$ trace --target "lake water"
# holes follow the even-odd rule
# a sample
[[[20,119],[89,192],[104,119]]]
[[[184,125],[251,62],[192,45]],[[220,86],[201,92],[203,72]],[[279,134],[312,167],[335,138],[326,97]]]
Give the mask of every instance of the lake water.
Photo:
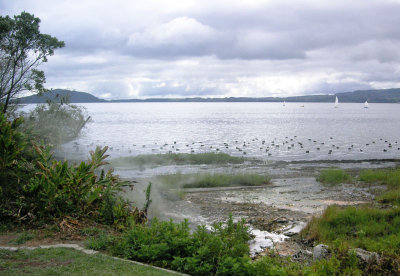
[[[280,103],[95,103],[91,104],[82,104],[93,119],[86,127],[79,138],[62,146],[68,158],[74,155],[86,156],[97,145],[110,147],[109,154],[114,157],[144,154],[177,153],[223,152],[236,156],[256,157],[265,160],[343,160],[388,159],[400,157],[400,104],[371,104],[367,110],[362,103],[342,103],[338,108],[334,108],[332,103],[305,103],[303,108],[300,103],[286,103],[286,107]]]

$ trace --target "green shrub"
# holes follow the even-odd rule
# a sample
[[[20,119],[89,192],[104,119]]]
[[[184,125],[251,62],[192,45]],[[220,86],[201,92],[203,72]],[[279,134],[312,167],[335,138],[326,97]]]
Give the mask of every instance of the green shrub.
[[[24,206],[23,186],[30,178],[34,172],[32,163],[30,163],[31,155],[27,153],[29,151],[28,142],[28,138],[25,134],[18,131],[19,126],[23,123],[23,118],[18,118],[8,122],[4,114],[0,114],[0,221],[7,217],[20,216],[17,211]],[[24,211],[22,215],[26,214]]]
[[[117,221],[122,217],[128,216],[129,211],[127,202],[126,202],[116,195],[124,183],[117,180],[119,179],[113,175],[111,170],[98,176],[96,170],[105,164],[104,159],[108,157],[105,154],[107,147],[101,148],[97,147],[95,151],[90,152],[91,159],[87,162],[82,162],[79,164],[70,166],[66,160],[64,162],[52,160],[48,150],[35,146],[36,151],[38,155],[37,166],[37,171],[30,180],[24,187],[25,196],[30,199],[31,209],[36,211],[36,215],[41,219],[52,218],[60,218],[66,216],[73,216],[77,217],[91,215],[108,224],[111,224]]]
[[[85,246],[90,249],[95,250],[104,250],[110,246],[113,243],[114,239],[111,235],[108,235],[104,233],[100,233],[100,234],[90,237],[85,241]]]
[[[139,225],[135,225],[125,232],[121,237],[117,238],[110,250],[115,254],[130,259],[170,268],[193,275],[213,275],[220,269],[221,274],[229,275],[229,271],[244,269],[241,265],[249,262],[249,247],[247,242],[250,238],[247,228],[242,221],[235,224],[231,216],[226,224],[220,223],[215,223],[210,231],[204,226],[199,226],[195,232],[191,233],[188,222],[184,221],[178,224],[172,222],[163,222],[156,219],[149,226]]]
[[[4,222],[9,221],[43,221],[60,219],[66,216],[78,217],[90,217],[104,223],[111,224],[118,224],[125,223],[129,217],[134,216],[127,201],[118,194],[125,182],[120,182],[110,169],[106,174],[100,169],[105,163],[107,147],[101,148],[97,147],[95,151],[90,152],[91,160],[75,165],[69,165],[67,161],[62,162],[53,160],[49,147],[28,142],[30,137],[19,130],[23,119],[16,119],[9,122],[1,113],[0,121],[0,221]]]
[[[325,184],[330,184],[332,185],[342,183],[351,182],[352,180],[351,176],[347,173],[344,170],[331,168],[332,169],[325,169],[320,172],[318,178],[317,176],[317,181],[321,182]]]

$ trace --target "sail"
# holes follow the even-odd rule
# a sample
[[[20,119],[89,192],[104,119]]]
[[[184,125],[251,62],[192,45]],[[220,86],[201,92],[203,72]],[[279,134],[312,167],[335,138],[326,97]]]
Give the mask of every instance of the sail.
[[[368,108],[368,103],[369,102],[365,101],[364,106],[364,108]]]
[[[339,101],[338,103],[338,97],[336,96],[334,107],[337,108],[338,106]]]

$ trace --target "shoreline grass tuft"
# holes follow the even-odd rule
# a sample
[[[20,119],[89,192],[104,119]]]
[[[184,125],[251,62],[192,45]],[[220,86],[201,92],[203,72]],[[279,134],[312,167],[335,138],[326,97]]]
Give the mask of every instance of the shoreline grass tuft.
[[[352,178],[348,173],[341,169],[331,168],[327,169],[325,169],[320,172],[317,178],[317,182],[318,181],[325,184],[334,185],[342,183],[347,183],[352,182]]]
[[[367,205],[360,207],[342,207],[333,205],[328,207],[320,217],[314,217],[302,232],[302,236],[308,239],[326,243],[333,246],[337,243],[347,244],[354,248],[362,248],[366,250],[380,253],[395,254],[400,254],[400,211],[398,208],[380,209]]]
[[[214,174],[208,173],[186,174],[176,173],[178,174],[174,174],[158,176],[156,179],[169,188],[202,188],[225,187],[250,186],[260,186],[267,185],[271,183],[271,179],[269,176],[250,173],[236,174]]]
[[[186,165],[219,164],[241,164],[248,160],[242,157],[237,157],[224,153],[209,153],[203,153],[193,154],[183,153],[175,154],[177,153],[157,154],[149,154],[116,158],[111,160],[110,163],[114,166],[123,167],[127,167],[131,166],[136,167],[155,166],[172,165]]]

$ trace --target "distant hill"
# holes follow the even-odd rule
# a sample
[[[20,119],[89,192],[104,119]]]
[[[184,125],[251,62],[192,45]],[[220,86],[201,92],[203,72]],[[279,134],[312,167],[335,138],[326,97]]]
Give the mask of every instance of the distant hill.
[[[24,97],[18,99],[18,103],[22,104],[37,103],[45,103],[49,100],[59,102],[61,98],[67,99],[71,103],[87,103],[106,102],[106,100],[100,99],[88,93],[60,89],[56,89],[39,96],[35,95]]]
[[[215,98],[160,98],[138,99],[112,100],[111,102],[284,102],[282,101],[291,102],[335,102],[335,96],[338,96],[340,102],[348,102],[361,103],[367,101],[373,103],[400,103],[400,88],[396,88],[392,89],[370,90],[363,90],[351,92],[338,93],[329,95],[312,95],[288,97],[261,97],[257,98],[253,97],[237,97]]]
[[[362,102],[367,100],[368,102],[385,103],[400,103],[400,88],[395,88],[393,89],[371,90],[363,90],[351,92],[341,93],[336,94],[341,102]]]
[[[392,89],[367,90],[339,93],[328,95],[312,95],[289,97],[263,97],[257,98],[253,97],[236,97],[214,98],[202,98],[198,97],[194,98],[159,98],[137,99],[112,100],[108,101],[96,97],[88,93],[72,91],[68,90],[56,89],[41,96],[31,96],[20,98],[18,102],[22,104],[33,103],[45,103],[47,100],[60,101],[59,99],[63,97],[68,97],[70,103],[85,103],[108,102],[284,102],[334,102],[336,96],[338,97],[340,102],[346,102],[361,103],[367,101],[371,103],[400,103],[400,88],[394,88]]]

